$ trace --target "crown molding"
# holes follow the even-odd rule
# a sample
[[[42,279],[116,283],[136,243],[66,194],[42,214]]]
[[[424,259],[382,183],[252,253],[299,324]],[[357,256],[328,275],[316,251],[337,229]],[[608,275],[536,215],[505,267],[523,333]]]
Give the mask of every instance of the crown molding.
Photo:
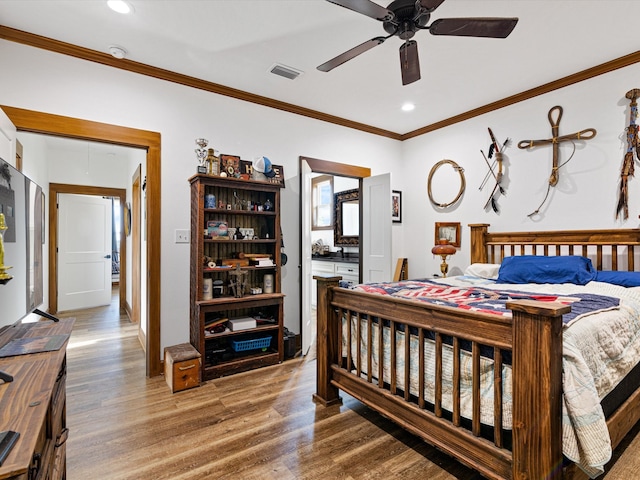
[[[14,42],[54,52],[171,82],[302,116],[380,136],[402,141],[410,139],[538,96],[640,62],[640,51],[635,52],[511,96],[502,99],[403,134],[398,133],[284,102],[178,73],[125,59],[117,59],[108,54],[0,25],[0,39]]]
[[[612,71],[632,65],[636,63],[640,62],[640,50],[632,53],[559,79],[525,91],[443,120],[410,132],[401,135],[401,140],[405,140],[419,136],[475,117],[496,110],[560,89],[573,84],[581,82]]]

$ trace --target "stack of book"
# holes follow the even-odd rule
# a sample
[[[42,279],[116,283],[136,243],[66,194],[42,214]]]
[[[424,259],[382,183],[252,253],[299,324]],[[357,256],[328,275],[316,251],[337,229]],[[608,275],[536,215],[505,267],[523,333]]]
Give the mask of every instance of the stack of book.
[[[275,266],[270,254],[245,254],[244,256],[249,259],[251,265],[258,266]]]

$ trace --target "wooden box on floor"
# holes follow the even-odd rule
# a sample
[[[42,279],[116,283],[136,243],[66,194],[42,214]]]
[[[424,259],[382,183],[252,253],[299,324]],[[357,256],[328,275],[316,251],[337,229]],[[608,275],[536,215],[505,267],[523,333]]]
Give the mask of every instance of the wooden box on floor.
[[[201,373],[201,354],[189,343],[185,343],[173,346],[166,347],[164,351],[164,369],[166,381],[173,393],[199,386]]]

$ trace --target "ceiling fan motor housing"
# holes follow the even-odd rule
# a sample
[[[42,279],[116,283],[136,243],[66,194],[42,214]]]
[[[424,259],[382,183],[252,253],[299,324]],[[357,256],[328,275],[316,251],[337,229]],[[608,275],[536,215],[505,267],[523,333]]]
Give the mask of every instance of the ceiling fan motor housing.
[[[383,28],[390,34],[394,34],[398,36],[403,40],[407,40],[413,37],[416,31],[421,27],[425,27],[431,15],[427,12],[422,13],[417,16],[416,4],[415,0],[394,0],[387,8],[394,13],[394,19],[383,22]]]

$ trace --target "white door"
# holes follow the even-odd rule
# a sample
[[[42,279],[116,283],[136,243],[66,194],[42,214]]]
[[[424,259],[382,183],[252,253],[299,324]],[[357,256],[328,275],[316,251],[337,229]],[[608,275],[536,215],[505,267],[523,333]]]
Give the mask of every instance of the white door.
[[[301,203],[301,258],[302,290],[301,295],[302,301],[301,305],[302,321],[302,352],[306,355],[313,339],[313,335],[315,318],[312,314],[312,289],[313,283],[312,279],[311,256],[312,255],[311,248],[312,244],[311,239],[311,207],[310,202],[312,185],[311,181],[312,175],[312,171],[309,165],[306,161],[301,161],[301,195],[303,200]]]
[[[362,283],[392,281],[392,242],[391,183],[391,173],[381,175],[364,178],[361,196],[363,225],[361,237],[362,248],[361,271]]]
[[[92,196],[68,194],[60,194],[58,200],[58,311],[63,311],[95,307],[109,304],[111,300],[112,238],[112,201],[99,196]]]

